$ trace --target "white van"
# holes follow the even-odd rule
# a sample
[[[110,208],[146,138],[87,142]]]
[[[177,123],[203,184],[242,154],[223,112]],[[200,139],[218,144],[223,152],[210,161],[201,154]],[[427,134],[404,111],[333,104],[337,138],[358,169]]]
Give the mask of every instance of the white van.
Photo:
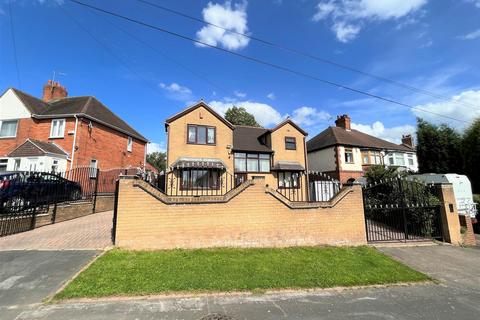
[[[463,175],[455,174],[451,173],[447,174],[439,174],[430,173],[426,174],[411,175],[411,177],[418,180],[422,181],[426,183],[450,183],[452,184],[456,202],[459,215],[460,214],[465,215],[470,217],[475,218],[477,211],[476,205],[473,200],[471,184],[467,176]]]

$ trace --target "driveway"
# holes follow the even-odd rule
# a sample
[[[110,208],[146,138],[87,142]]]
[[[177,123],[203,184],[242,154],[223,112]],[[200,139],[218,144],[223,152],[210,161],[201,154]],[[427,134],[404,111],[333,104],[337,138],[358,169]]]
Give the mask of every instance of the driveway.
[[[235,295],[192,297],[188,298],[174,297],[94,301],[95,302],[70,302],[53,305],[42,305],[23,310],[16,319],[63,319],[83,319],[87,320],[106,319],[199,319],[205,315],[215,313],[226,314],[236,319],[260,320],[269,319],[363,319],[367,320],[384,319],[457,319],[480,319],[480,278],[478,270],[480,263],[480,250],[447,246],[435,246],[392,248],[381,248],[382,251],[399,259],[409,265],[427,273],[440,280],[439,284],[426,284],[345,290],[323,290],[315,292],[299,292],[256,295]]]
[[[17,315],[26,310],[34,310],[44,299],[53,294],[69,279],[98,254],[98,251],[85,250],[79,251],[16,251],[0,251],[0,319],[14,319]]]
[[[70,250],[79,249],[84,250],[86,249],[101,250],[111,245],[111,234],[113,211],[106,211],[108,212],[97,213],[71,220],[41,227],[37,229],[0,238],[0,251],[5,250]]]

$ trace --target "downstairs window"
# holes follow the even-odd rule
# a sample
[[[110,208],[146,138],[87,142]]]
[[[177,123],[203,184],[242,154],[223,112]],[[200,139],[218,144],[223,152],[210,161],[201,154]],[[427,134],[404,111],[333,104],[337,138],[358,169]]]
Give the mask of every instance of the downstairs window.
[[[196,169],[190,169],[186,170],[181,170],[181,189],[184,190],[207,189],[219,189],[220,183],[220,174],[218,170]]]

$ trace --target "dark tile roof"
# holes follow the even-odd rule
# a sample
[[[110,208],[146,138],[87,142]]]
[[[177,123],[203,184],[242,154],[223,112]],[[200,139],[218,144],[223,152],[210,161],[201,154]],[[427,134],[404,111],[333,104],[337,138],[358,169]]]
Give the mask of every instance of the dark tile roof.
[[[379,149],[395,150],[409,152],[415,151],[413,149],[404,145],[399,145],[364,133],[354,129],[349,131],[339,127],[333,127],[331,126],[320,133],[308,141],[307,142],[307,151],[310,152],[336,145],[343,145],[361,147]]]
[[[15,93],[34,116],[38,118],[51,118],[61,116],[69,116],[78,115],[87,117],[92,120],[100,122],[114,129],[125,133],[142,141],[147,142],[148,140],[119,117],[94,97],[90,96],[70,97],[54,100],[47,103],[42,100],[27,94],[17,89],[11,88]]]
[[[294,161],[293,161],[276,161],[272,169],[272,170],[281,171],[302,171],[306,169],[298,162]]]
[[[233,133],[233,149],[237,151],[245,151],[260,152],[271,153],[272,149],[261,142],[260,138],[266,133],[271,131],[269,129],[261,128],[246,126],[235,126]]]
[[[38,156],[42,156],[46,154],[52,154],[59,155],[65,157],[69,155],[63,150],[55,144],[50,142],[42,141],[32,139],[28,139],[8,154],[9,157],[19,157]]]

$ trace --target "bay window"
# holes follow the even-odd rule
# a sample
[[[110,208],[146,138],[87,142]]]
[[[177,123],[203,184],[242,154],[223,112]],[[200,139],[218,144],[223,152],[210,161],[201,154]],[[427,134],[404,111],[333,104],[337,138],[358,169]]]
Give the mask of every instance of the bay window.
[[[18,124],[18,120],[9,120],[5,121],[0,121],[0,138],[11,138],[16,137],[17,128]]]
[[[208,189],[219,189],[220,183],[220,174],[219,170],[195,169],[186,169],[181,171],[181,190]]]
[[[281,172],[278,172],[278,187],[282,189],[300,188],[300,176],[301,176],[299,172],[298,172],[279,171]]]

